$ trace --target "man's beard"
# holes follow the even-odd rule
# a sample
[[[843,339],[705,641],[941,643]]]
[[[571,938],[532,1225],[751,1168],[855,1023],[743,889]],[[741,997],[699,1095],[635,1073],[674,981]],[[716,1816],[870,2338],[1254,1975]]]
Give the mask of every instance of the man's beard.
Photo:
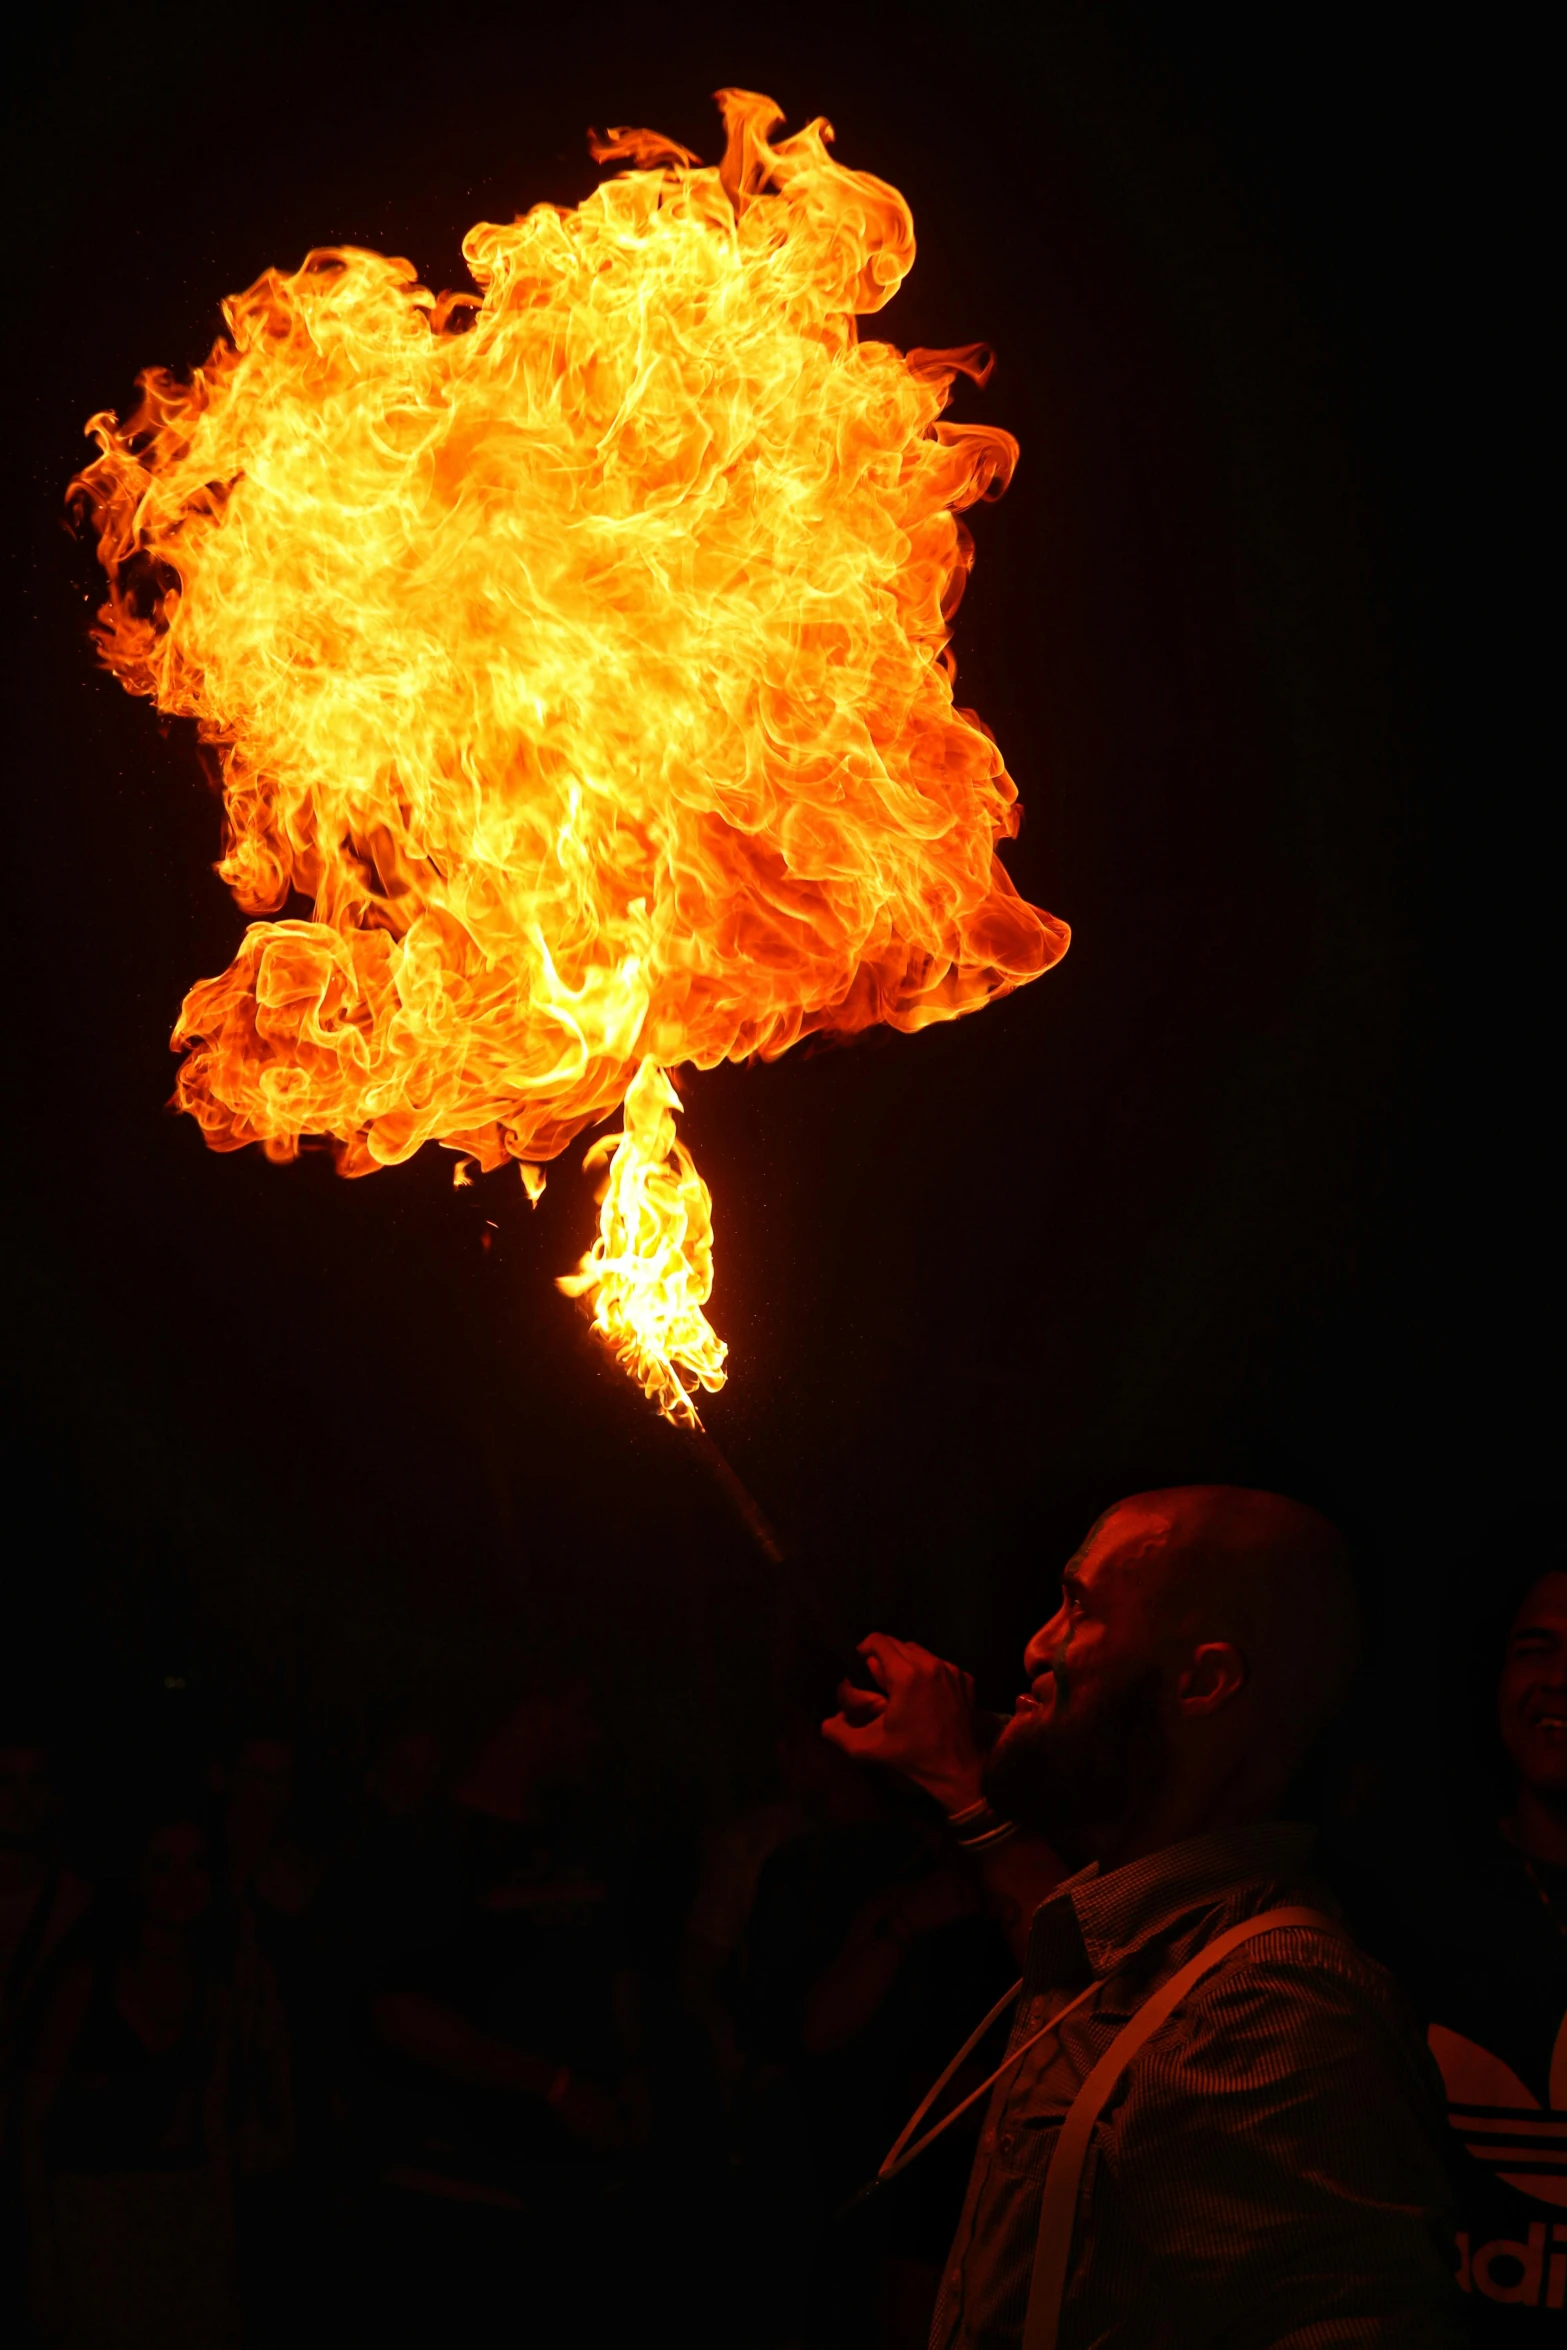
[[[983,1790],[994,1811],[1045,1837],[1061,1857],[1074,1867],[1106,1855],[1150,1804],[1165,1775],[1168,1749],[1160,1716],[1160,1675],[1153,1669],[1084,1708],[1081,1698],[1074,1708],[1068,1675],[1057,1665],[1055,1706],[1044,1719],[1023,1715],[1005,1726],[983,1769]]]

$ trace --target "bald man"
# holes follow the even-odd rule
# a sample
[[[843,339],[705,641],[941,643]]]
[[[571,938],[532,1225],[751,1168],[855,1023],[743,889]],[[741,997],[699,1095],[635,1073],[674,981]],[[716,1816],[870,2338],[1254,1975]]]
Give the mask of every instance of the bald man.
[[[861,1645],[871,1688],[845,1683],[824,1734],[849,1755],[897,1769],[939,1800],[1015,1934],[1025,1967],[1004,2069],[993,2090],[960,2222],[936,2305],[930,2350],[1420,2350],[1465,2340],[1451,2264],[1436,2088],[1418,2034],[1389,1978],[1350,1943],[1309,1878],[1311,1832],[1279,1819],[1291,1785],[1347,1692],[1358,1650],[1357,1608],[1340,1537],[1316,1514],[1273,1494],[1191,1486],[1135,1496],[1104,1514],[1063,1572],[1061,1605],[1024,1651],[1028,1687],[986,1753],[968,1676],[913,1644],[876,1633]],[[1312,1914],[1251,1927],[1279,1909]]]

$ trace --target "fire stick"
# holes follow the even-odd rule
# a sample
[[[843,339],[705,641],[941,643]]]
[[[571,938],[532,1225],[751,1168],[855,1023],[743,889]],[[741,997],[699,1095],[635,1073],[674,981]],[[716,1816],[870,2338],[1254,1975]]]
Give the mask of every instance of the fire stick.
[[[704,1466],[724,1493],[764,1557],[773,1565],[783,1565],[786,1555],[781,1540],[757,1502],[707,1430],[699,1424],[681,1423],[684,1433]]]

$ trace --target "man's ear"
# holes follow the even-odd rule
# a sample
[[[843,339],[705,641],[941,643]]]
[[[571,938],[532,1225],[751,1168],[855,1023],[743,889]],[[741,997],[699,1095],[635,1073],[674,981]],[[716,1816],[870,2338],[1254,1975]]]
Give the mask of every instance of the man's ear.
[[[1239,1693],[1249,1676],[1246,1661],[1239,1649],[1227,1641],[1211,1641],[1197,1645],[1177,1681],[1176,1696],[1179,1712],[1189,1718],[1215,1714]]]

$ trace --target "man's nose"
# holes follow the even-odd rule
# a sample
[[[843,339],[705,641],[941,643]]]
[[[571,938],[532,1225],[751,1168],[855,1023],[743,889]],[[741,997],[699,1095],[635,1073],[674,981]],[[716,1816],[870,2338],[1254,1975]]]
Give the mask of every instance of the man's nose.
[[[1025,1649],[1023,1661],[1025,1672],[1031,1682],[1048,1668],[1056,1645],[1054,1637],[1055,1618],[1035,1632]]]

